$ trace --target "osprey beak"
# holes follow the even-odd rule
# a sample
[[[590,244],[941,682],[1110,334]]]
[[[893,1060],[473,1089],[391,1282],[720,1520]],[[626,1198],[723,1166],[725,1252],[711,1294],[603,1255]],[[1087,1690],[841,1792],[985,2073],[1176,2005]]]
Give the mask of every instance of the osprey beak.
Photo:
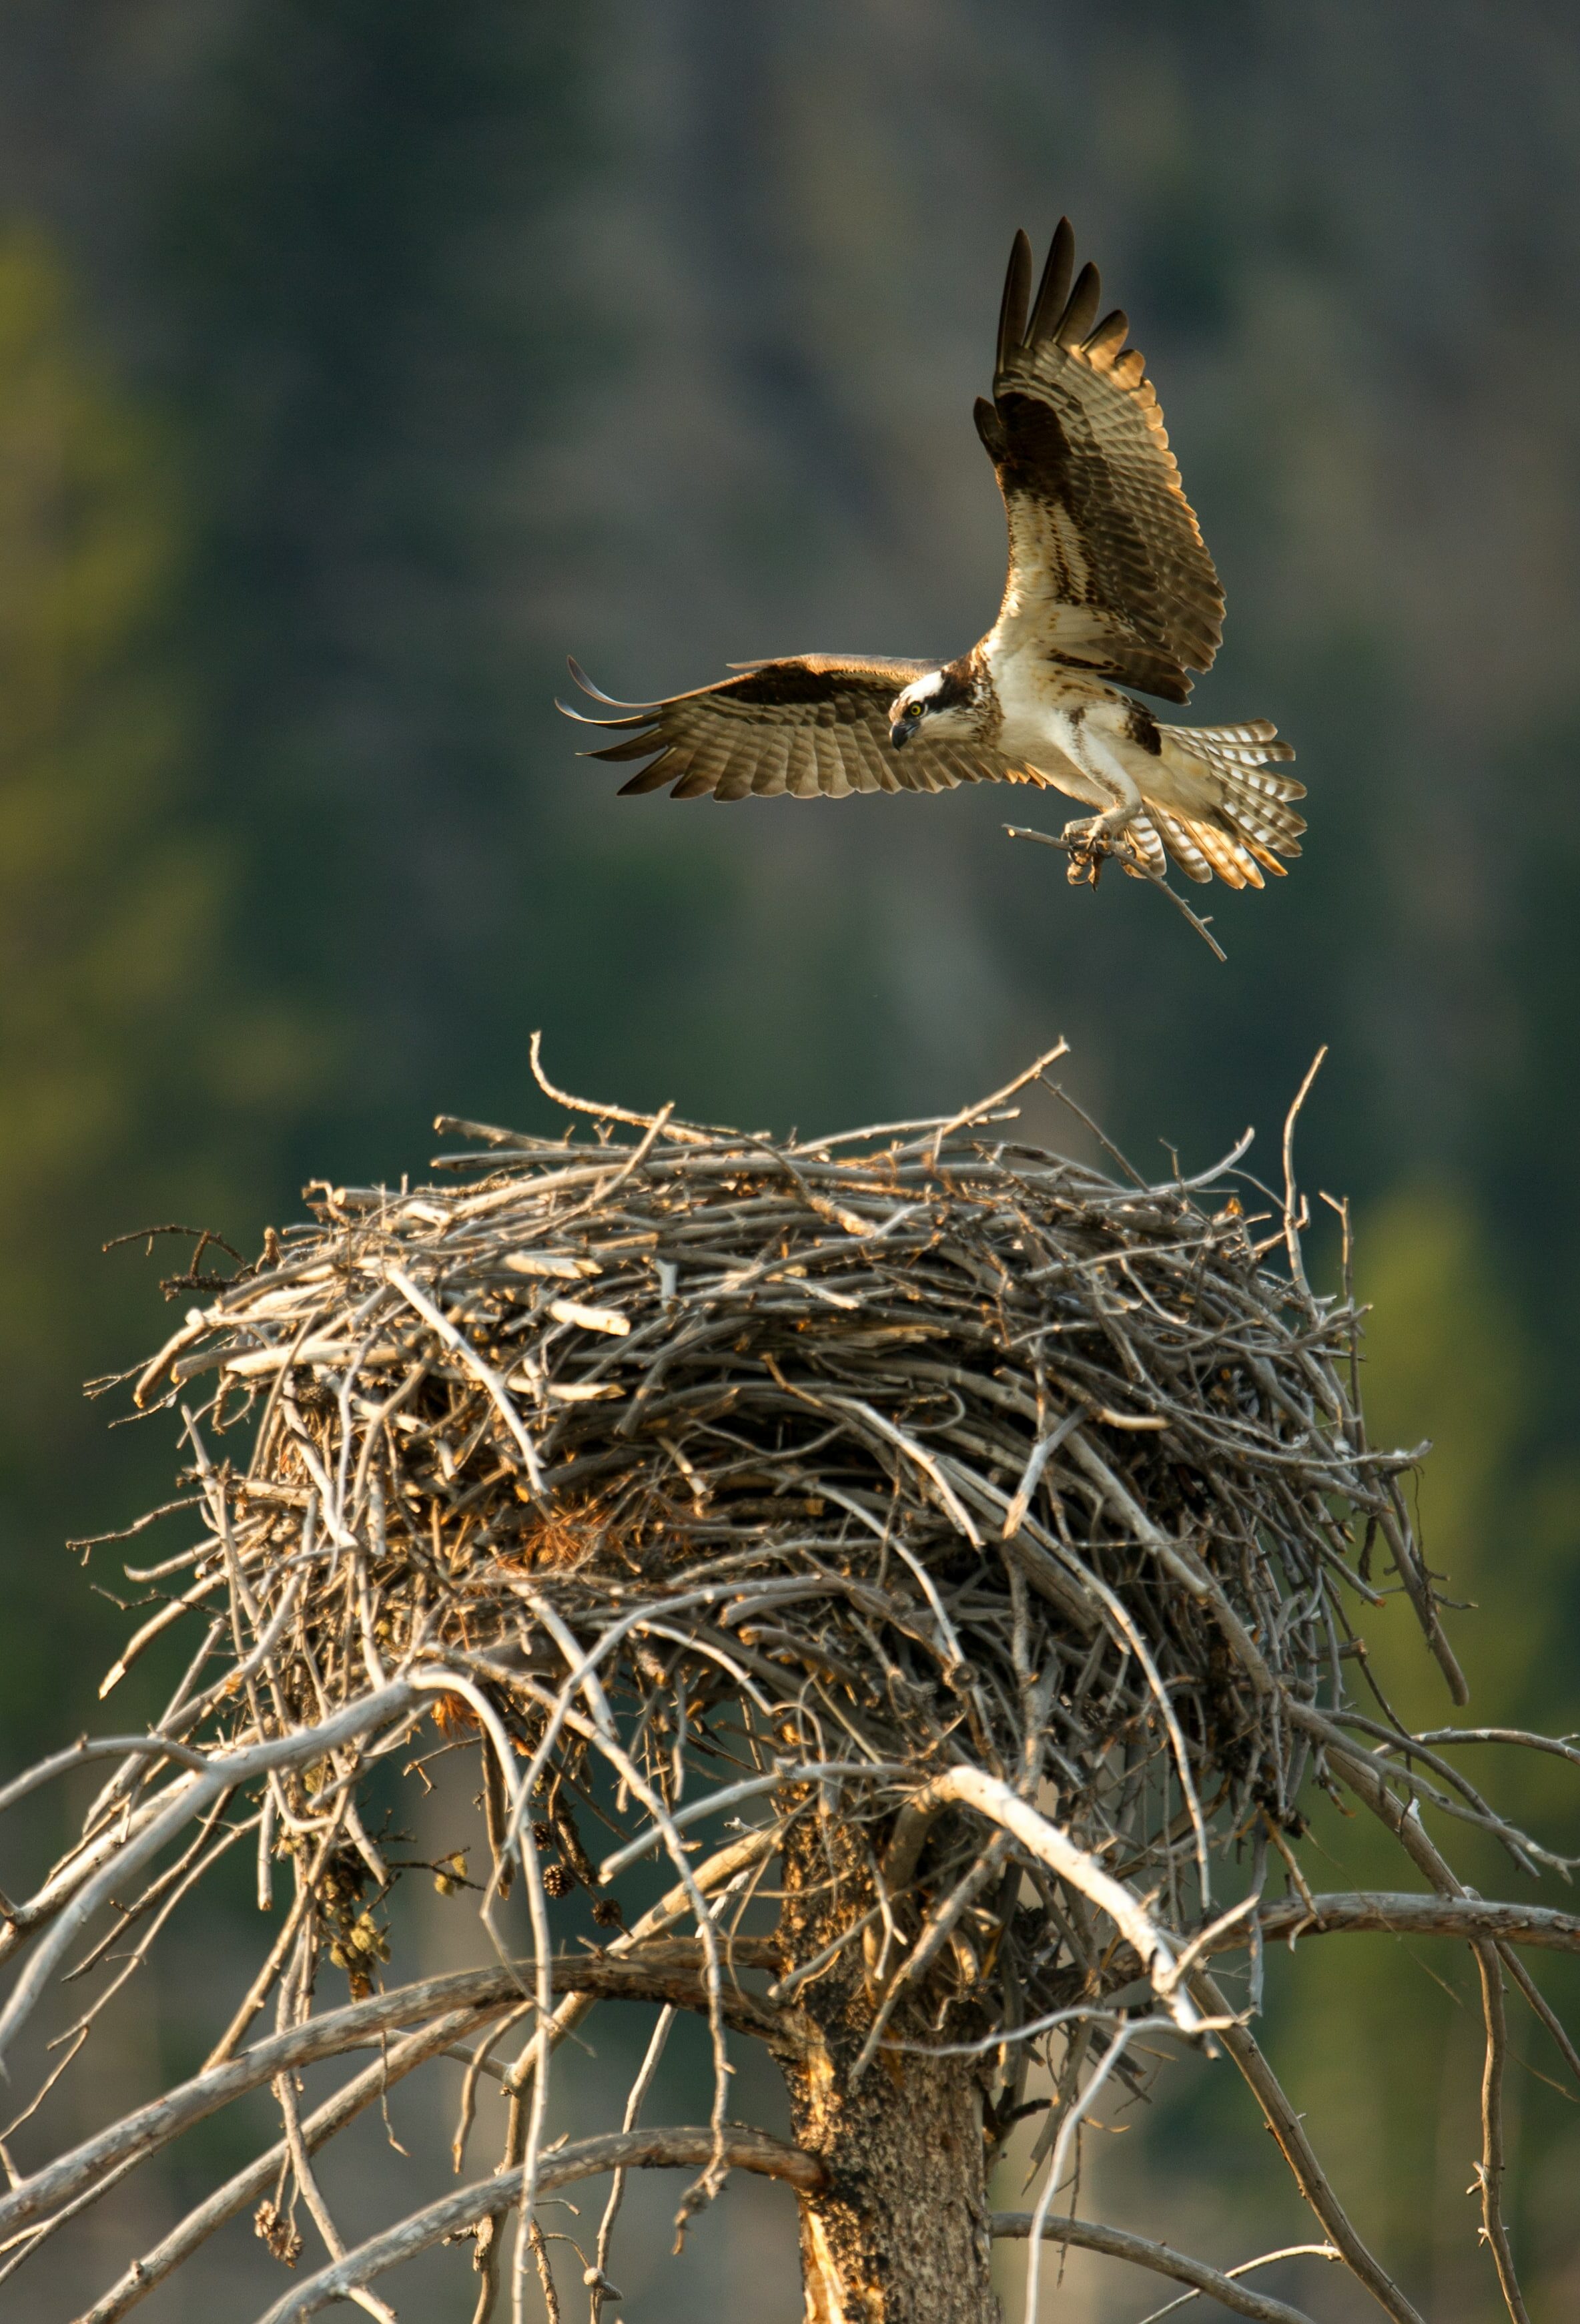
[[[897,749],[904,747],[914,733],[918,720],[915,712],[909,712],[891,723],[890,731],[891,744]]]

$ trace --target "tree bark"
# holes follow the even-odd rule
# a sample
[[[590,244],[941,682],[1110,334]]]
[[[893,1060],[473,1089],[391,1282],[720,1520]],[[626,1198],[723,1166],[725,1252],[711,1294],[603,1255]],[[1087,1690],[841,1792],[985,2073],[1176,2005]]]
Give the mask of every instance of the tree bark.
[[[806,2324],[999,2324],[1000,2312],[990,2285],[991,2247],[981,2061],[879,2050],[855,2089],[850,2076],[879,1999],[855,1941],[829,1970],[800,1989],[796,2003],[822,2036],[810,2058],[785,2061],[795,2143],[825,2162],[827,2190],[799,2201]],[[781,1933],[788,1960],[807,1962],[866,1909],[872,1896],[865,1854],[838,1820],[809,1815],[795,1826],[785,1856]],[[926,2038],[927,2027],[901,2013],[890,2030],[907,2038]]]

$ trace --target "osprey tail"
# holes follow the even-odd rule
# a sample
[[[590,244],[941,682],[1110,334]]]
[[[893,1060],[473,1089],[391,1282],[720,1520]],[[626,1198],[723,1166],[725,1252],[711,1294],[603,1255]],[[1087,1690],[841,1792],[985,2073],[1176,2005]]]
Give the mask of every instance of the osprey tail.
[[[1133,824],[1128,834],[1160,871],[1164,847],[1191,880],[1204,883],[1216,872],[1230,887],[1263,886],[1262,869],[1284,877],[1279,856],[1298,857],[1305,822],[1289,803],[1305,796],[1305,787],[1291,776],[1268,770],[1295,754],[1268,721],[1205,728],[1160,726],[1162,778],[1155,793],[1144,782],[1150,834]]]

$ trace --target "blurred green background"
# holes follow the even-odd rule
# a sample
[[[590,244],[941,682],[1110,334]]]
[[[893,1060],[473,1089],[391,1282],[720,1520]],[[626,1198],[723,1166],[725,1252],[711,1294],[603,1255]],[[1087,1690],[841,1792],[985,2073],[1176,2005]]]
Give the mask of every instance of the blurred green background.
[[[1571,699],[1580,614],[1580,24],[1557,5],[1111,0],[9,0],[0,14],[0,1720],[8,1757],[70,1732],[123,1622],[60,1545],[163,1495],[172,1449],[78,1394],[165,1333],[153,1268],[108,1236],[166,1219],[216,1226],[250,1251],[312,1173],[355,1180],[423,1169],[436,1111],[536,1123],[528,1035],[570,1087],[785,1130],[954,1107],[1067,1033],[1073,1087],[1144,1167],[1171,1148],[1200,1167],[1254,1120],[1270,1176],[1283,1108],[1319,1042],[1332,1052],[1301,1127],[1304,1181],[1355,1201],[1378,1434],[1439,1443],[1419,1493],[1432,1556],[1485,1611],[1456,1619],[1481,1718],[1580,1726],[1575,1011],[1580,1003],[1580,824]],[[742,804],[620,802],[551,708],[569,649],[616,695],[677,691],[747,656],[822,647],[948,655],[987,626],[1002,577],[1001,512],[971,428],[1013,228],[1044,241],[1062,210],[1134,320],[1230,601],[1227,647],[1195,711],[1272,716],[1299,743],[1312,831],[1288,885],[1213,902],[1226,969],[1143,889],[1068,892],[1056,858],[999,836],[1026,796]],[[1477,2324],[1499,2311],[1468,2200],[1478,2038],[1449,1957],[1370,1940],[1309,1949],[1276,1982],[1272,2040],[1341,2182],[1437,2324]],[[1098,2168],[1114,2202],[1227,2258],[1302,2230],[1236,2090],[1183,2074]],[[1580,2312],[1580,2134],[1558,2063],[1520,2032],[1516,2227],[1539,2319]],[[1505,1796],[1572,1846],[1574,1784],[1555,1763],[1502,1770]],[[1072,2267],[1060,2316],[1137,2315],[1136,2287]],[[1405,1638],[1377,1643],[1411,1717],[1447,1716]],[[1325,2318],[1359,2313],[1309,2262],[1279,2281]],[[1327,1885],[1391,1876],[1333,1823]],[[68,1646],[69,1700],[39,1629]]]

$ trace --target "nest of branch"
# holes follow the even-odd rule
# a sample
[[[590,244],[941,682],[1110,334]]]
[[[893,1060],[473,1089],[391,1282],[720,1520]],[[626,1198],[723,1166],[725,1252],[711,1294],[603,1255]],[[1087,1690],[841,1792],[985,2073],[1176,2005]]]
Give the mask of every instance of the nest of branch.
[[[1017,1139],[1012,1087],[956,1118],[792,1144],[585,1104],[544,1084],[577,1120],[557,1141],[446,1121],[464,1145],[420,1191],[317,1187],[314,1216],[241,1270],[197,1309],[134,1382],[139,1406],[179,1408],[190,1452],[195,1543],[126,1572],[155,1594],[103,1692],[187,1613],[208,1626],[149,1732],[80,1741],[0,1788],[0,1812],[91,1759],[115,1763],[65,1855],[32,1895],[0,1905],[0,1964],[21,1963],[0,2013],[3,2059],[51,1990],[62,2008],[100,1960],[115,1974],[67,2027],[67,2066],[177,1907],[243,1839],[256,1849],[259,1904],[282,1913],[264,1959],[200,2072],[0,2191],[4,2278],[136,2163],[248,2090],[274,2089],[283,2133],[125,2269],[82,2321],[114,2324],[243,2209],[277,2258],[300,2255],[304,2204],[331,2258],[268,2311],[285,2324],[370,2282],[437,2242],[472,2236],[482,2320],[501,2288],[499,2224],[516,2209],[512,2300],[535,2256],[553,2313],[538,2199],[583,2175],[616,2173],[594,2248],[579,2254],[596,2318],[626,2169],[701,2164],[682,2218],[739,2166],[797,2189],[810,2313],[874,2313],[903,2260],[893,2310],[960,2324],[996,2313],[982,2236],[988,2158],[1023,2116],[1028,2061],[1041,2058],[1052,2094],[1031,2160],[1046,2164],[1036,2213],[996,2215],[992,2234],[1029,2237],[1028,2314],[1044,2237],[1123,2255],[1263,2319],[1299,2313],[1147,2238],[1055,2214],[1090,2105],[1149,2030],[1220,2045],[1244,2077],[1333,2249],[1396,2324],[1420,2319],[1358,2236],[1250,2030],[1268,1937],[1379,1928],[1457,1938],[1474,1950],[1484,2000],[1482,2227],[1515,2324],[1523,2314],[1501,2204],[1507,1978],[1580,2078],[1580,2056],[1513,1948],[1580,1949],[1580,1919],[1471,1893],[1426,1829],[1421,1805],[1497,1839],[1523,1872],[1574,1867],[1493,1810],[1445,1750],[1494,1741],[1580,1759],[1572,1745],[1505,1728],[1408,1732],[1383,1702],[1355,1707],[1355,1604],[1402,1588],[1456,1698],[1465,1698],[1400,1492],[1409,1456],[1370,1449],[1356,1403],[1356,1312],[1309,1288],[1294,1187],[1267,1197],[1232,1154],[1210,1175],[1154,1185],[1084,1167]],[[464,2062],[453,2157],[462,2167],[485,2075],[505,2101],[497,2165],[345,2253],[311,2157],[398,2080]],[[447,1838],[427,1870],[442,1892],[481,1891],[481,1965],[410,1979],[401,1917],[386,1915],[404,1780],[448,1752],[480,1762],[491,1869]],[[620,2133],[551,2146],[548,2084],[556,2045],[605,1997],[659,2006]],[[1293,1849],[1312,1777],[1374,1816],[1428,1891],[1312,1895]],[[677,2008],[707,2016],[714,2063],[711,2122],[658,2131],[635,2122]],[[730,2039],[766,2042],[785,2068],[795,2146],[729,2120]],[[373,2044],[377,2058],[302,2114],[299,2071]],[[1206,1958],[1250,1951],[1248,2012],[1230,2006]],[[64,2066],[49,2063],[16,2127],[24,2138]]]
[[[190,1425],[211,1530],[185,1601],[232,1590],[259,1645],[192,1721],[214,1745],[313,1726],[401,1674],[419,1672],[451,1736],[508,1737],[535,1802],[514,1816],[496,1770],[489,1795],[498,1882],[526,1860],[550,1896],[598,1882],[617,1921],[621,1869],[703,1812],[795,1815],[814,1775],[871,1834],[867,1876],[900,1892],[920,1853],[894,1821],[923,1785],[965,1764],[1040,1803],[1078,1849],[1180,1932],[1200,1925],[1214,1849],[1297,1831],[1311,1736],[1288,1706],[1341,1697],[1352,1596],[1392,1563],[1441,1646],[1398,1484],[1403,1457],[1370,1451],[1354,1398],[1355,1310],[1309,1291],[1284,1207],[1250,1204],[1230,1162],[1203,1180],[1126,1184],[1014,1139],[1010,1091],[957,1121],[793,1144],[563,1102],[596,1118],[596,1133],[549,1141],[444,1120],[468,1144],[420,1191],[318,1186],[315,1216],[179,1332],[137,1381],[139,1404],[218,1393]],[[943,1955],[991,2023],[1000,1992],[1026,2012],[1135,1975],[1134,1954],[1087,1952],[1069,1915],[1035,1914],[1035,1941],[960,1912]],[[344,1896],[319,1882],[324,1941],[366,1990],[376,1933],[357,1909],[355,1867]],[[276,1849],[318,1824],[312,1770],[283,1778]],[[347,1754],[337,1782],[359,1842]],[[1014,1976],[984,1981],[989,1954]]]

